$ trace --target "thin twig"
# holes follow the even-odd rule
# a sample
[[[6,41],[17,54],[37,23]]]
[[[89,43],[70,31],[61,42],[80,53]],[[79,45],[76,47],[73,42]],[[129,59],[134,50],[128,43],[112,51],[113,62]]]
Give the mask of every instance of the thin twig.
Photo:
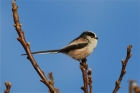
[[[11,84],[11,83],[7,81],[5,82],[6,90],[5,88],[4,93],[10,93],[10,89],[12,85]]]
[[[137,82],[133,82],[133,89],[134,93],[140,93],[140,87],[135,83]]]
[[[129,93],[133,93],[133,82],[135,82],[135,80],[129,80]]]
[[[53,73],[51,72],[47,74],[49,75],[48,76],[50,80],[49,79],[49,83],[53,86],[54,86],[54,82]],[[55,87],[56,92],[59,93],[60,93],[60,90],[56,88]],[[51,93],[49,89],[48,91],[50,93]]]
[[[52,74],[54,73],[51,72],[48,74],[49,80],[50,78],[49,83],[54,86],[54,79]]]
[[[129,59],[132,55],[131,52],[132,45],[129,45],[127,48],[127,52],[126,59],[124,60],[122,60],[122,68],[121,73],[119,78],[116,82],[115,89],[114,87],[113,93],[116,93],[119,89],[121,87],[120,84],[124,75],[126,72],[126,70],[125,69]]]
[[[90,69],[88,69],[88,80],[89,90],[90,88],[89,93],[92,93],[92,78],[91,73],[92,75],[92,70]]]
[[[80,61],[80,68],[82,72],[84,85],[84,86],[80,88],[85,92],[83,93],[88,93],[88,82],[87,71],[88,65],[86,63],[87,60],[85,58],[84,61],[83,59],[81,63]]]
[[[54,87],[54,85],[53,87],[50,83],[49,85],[49,82],[46,77],[44,73],[40,68],[36,62],[34,58],[31,53],[30,48],[30,43],[27,43],[24,36],[24,32],[22,31],[20,22],[19,21],[18,12],[17,11],[18,7],[15,2],[14,0],[12,3],[12,10],[13,12],[14,24],[15,22],[14,26],[19,36],[17,39],[21,44],[26,52],[28,57],[27,57],[30,61],[32,65],[41,78],[41,80],[40,81],[44,83],[49,89],[51,93],[57,93]]]

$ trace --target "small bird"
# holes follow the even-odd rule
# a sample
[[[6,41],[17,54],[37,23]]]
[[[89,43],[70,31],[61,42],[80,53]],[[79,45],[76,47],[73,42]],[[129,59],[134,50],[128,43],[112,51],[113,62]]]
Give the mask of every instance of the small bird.
[[[54,53],[62,53],[67,55],[73,58],[74,59],[79,61],[82,60],[86,59],[86,57],[90,55],[96,47],[98,41],[98,37],[97,36],[94,32],[90,31],[84,31],[81,35],[73,40],[66,46],[61,49],[51,50],[40,51],[36,52],[32,52],[32,54],[39,54]],[[21,54],[24,55],[28,55],[26,54]]]

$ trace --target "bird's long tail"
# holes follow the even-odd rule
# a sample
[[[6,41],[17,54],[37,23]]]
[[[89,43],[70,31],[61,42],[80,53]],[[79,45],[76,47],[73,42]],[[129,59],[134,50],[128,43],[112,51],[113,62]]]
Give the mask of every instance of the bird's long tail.
[[[57,50],[48,50],[44,51],[32,52],[32,54],[42,54],[53,53],[57,53],[61,50],[59,49]],[[24,55],[28,55],[26,54],[22,54],[22,56]]]

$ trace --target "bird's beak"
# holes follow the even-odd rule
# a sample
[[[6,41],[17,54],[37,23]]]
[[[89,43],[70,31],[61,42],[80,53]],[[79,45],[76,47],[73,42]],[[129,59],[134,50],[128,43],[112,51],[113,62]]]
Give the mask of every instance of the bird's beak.
[[[94,38],[98,40],[98,37]]]

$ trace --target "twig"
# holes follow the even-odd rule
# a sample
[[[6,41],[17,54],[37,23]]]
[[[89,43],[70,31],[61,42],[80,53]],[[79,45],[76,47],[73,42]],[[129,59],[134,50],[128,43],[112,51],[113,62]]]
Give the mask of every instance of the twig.
[[[129,80],[129,93],[133,93],[133,82],[135,82],[135,80]]]
[[[83,93],[88,93],[88,84],[87,71],[88,65],[86,63],[87,60],[85,58],[84,61],[83,59],[81,63],[80,61],[80,68],[82,72],[84,85],[84,86],[80,88],[85,92]]]
[[[138,86],[135,81],[133,84],[133,89],[134,93],[140,93],[140,87],[138,87]]]
[[[44,73],[40,68],[36,62],[34,58],[31,53],[30,48],[30,43],[27,43],[24,36],[24,33],[21,28],[21,24],[20,24],[18,15],[17,11],[18,7],[15,2],[14,0],[12,3],[12,10],[13,12],[14,24],[15,22],[14,26],[19,36],[17,39],[21,44],[26,52],[28,57],[27,57],[30,61],[34,68],[41,78],[41,80],[40,81],[44,83],[49,89],[51,93],[57,93],[53,85],[49,84],[49,82],[46,77]]]
[[[89,93],[92,93],[92,78],[91,73],[92,75],[92,70],[90,69],[88,69],[88,83],[90,91]]]
[[[6,90],[5,88],[4,93],[10,93],[10,89],[12,85],[11,84],[11,83],[7,81],[5,82]]]
[[[121,73],[119,78],[116,82],[115,89],[114,87],[113,93],[116,93],[119,89],[121,87],[120,84],[124,75],[126,72],[126,70],[125,69],[129,59],[132,55],[131,52],[132,45],[129,45],[127,48],[127,52],[126,59],[124,60],[122,60],[122,68]]]
[[[49,83],[54,86],[54,79],[52,74],[54,73],[51,72],[48,74],[49,80],[50,78]]]
[[[54,86],[54,82],[53,73],[51,72],[48,74],[49,80],[50,78],[49,83],[53,86]],[[55,87],[56,92],[59,93],[60,93],[60,90],[56,88]],[[50,90],[47,92],[51,93]]]

